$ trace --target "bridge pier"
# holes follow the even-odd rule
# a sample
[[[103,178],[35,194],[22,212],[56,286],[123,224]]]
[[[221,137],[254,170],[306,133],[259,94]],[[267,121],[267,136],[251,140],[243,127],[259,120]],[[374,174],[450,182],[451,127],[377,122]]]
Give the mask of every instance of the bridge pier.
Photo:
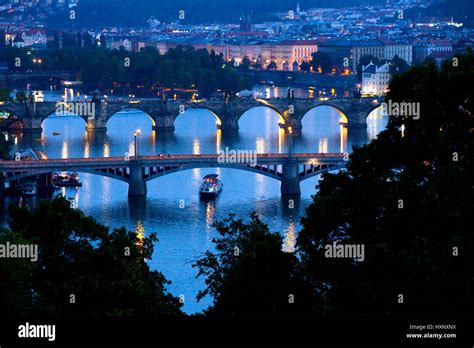
[[[107,132],[107,128],[105,125],[101,125],[93,119],[88,119],[87,122],[86,131],[89,132]]]
[[[147,190],[146,180],[144,178],[144,170],[141,165],[141,160],[130,160],[130,171],[129,186],[128,195],[129,197],[146,196]]]
[[[299,166],[297,160],[290,158],[286,162],[282,167],[282,173],[281,192],[282,196],[297,196],[301,195],[300,183],[299,172]]]
[[[232,116],[226,116],[228,117],[223,117],[221,118],[221,122],[222,123],[218,124],[218,129],[222,130],[223,131],[237,131],[239,130],[238,117]]]
[[[25,132],[33,133],[37,133],[41,134],[42,132],[42,119],[39,117],[33,117],[28,115],[28,116],[22,118],[22,131]]]
[[[366,120],[368,116],[366,112],[362,112],[358,111],[359,112],[352,112],[346,117],[348,118],[348,122],[343,125],[349,129],[363,129],[367,128],[367,122]]]
[[[174,123],[175,119],[176,118],[171,115],[162,115],[164,116],[159,116],[155,117],[155,124],[152,128],[156,131],[165,131],[163,132],[170,131],[174,131],[175,127]]]
[[[347,113],[348,122],[346,125],[347,128],[367,128],[367,119],[369,110],[366,105],[362,104],[356,101],[352,101],[350,108]]]
[[[289,119],[285,120],[285,124],[280,124],[280,128],[287,130],[291,127],[293,133],[298,132],[296,133],[301,133],[301,132],[303,128],[301,120],[303,115],[300,116],[302,117],[293,117]]]
[[[92,108],[92,114],[87,115],[86,122],[87,123],[86,130],[88,132],[106,132],[107,128],[106,126],[108,117],[109,107],[107,102],[91,102]]]
[[[39,135],[41,138],[41,136],[43,129],[41,127],[37,128],[27,128],[23,127],[22,130],[23,133],[26,133],[31,134],[35,136]]]

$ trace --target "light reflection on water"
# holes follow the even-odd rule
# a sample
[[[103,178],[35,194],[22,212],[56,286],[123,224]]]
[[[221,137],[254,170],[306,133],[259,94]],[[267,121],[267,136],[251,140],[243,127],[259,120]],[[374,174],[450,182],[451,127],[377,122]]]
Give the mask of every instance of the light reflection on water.
[[[194,300],[198,290],[204,286],[203,279],[195,279],[196,270],[190,264],[212,246],[211,240],[217,236],[211,224],[233,213],[239,218],[247,219],[252,211],[256,211],[272,231],[282,233],[284,237],[283,249],[290,252],[294,250],[297,232],[300,228],[298,217],[311,201],[317,177],[301,182],[302,196],[293,209],[281,198],[279,182],[258,174],[226,168],[216,169],[185,170],[148,182],[147,198],[127,198],[128,187],[126,183],[108,178],[80,172],[80,179],[83,185],[80,189],[64,189],[62,194],[74,200],[76,206],[102,223],[114,227],[126,226],[130,231],[135,229],[138,221],[142,221],[146,235],[156,231],[159,239],[152,258],[148,263],[152,268],[161,271],[173,283],[168,287],[173,294],[186,296],[184,310],[190,313],[203,310],[212,302],[209,298],[198,303]],[[141,155],[177,153],[217,153],[221,148],[256,150],[261,153],[287,151],[289,142],[279,124],[279,117],[269,109],[260,107],[249,111],[239,121],[240,132],[229,134],[216,130],[216,119],[210,112],[202,110],[190,110],[179,116],[175,124],[175,132],[153,132],[150,117],[138,111],[117,114],[109,121],[107,133],[86,133],[85,122],[79,117],[51,117],[43,122],[44,130],[40,140],[30,139],[26,136],[20,136],[15,150],[30,146],[36,149],[45,151],[49,158],[122,156],[126,153],[133,154],[133,133],[137,128],[141,129]],[[353,145],[363,145],[385,127],[386,122],[377,111],[370,116],[367,130],[348,130],[340,125],[340,113],[328,107],[321,107],[309,112],[303,120],[303,131],[292,136],[293,152],[350,152]],[[198,188],[203,175],[219,173],[224,183],[224,190],[215,201],[205,202],[199,199]],[[34,199],[21,199],[20,204],[38,205]],[[52,132],[60,132],[56,137]]]

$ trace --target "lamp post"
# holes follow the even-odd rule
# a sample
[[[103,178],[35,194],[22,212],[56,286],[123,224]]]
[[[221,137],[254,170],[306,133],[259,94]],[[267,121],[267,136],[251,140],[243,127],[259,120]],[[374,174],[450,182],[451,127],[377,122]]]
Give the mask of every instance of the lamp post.
[[[134,145],[135,159],[138,160],[140,155],[139,153],[140,147],[140,136],[141,132],[139,129],[134,132]]]
[[[292,154],[292,144],[293,146],[292,141],[293,131],[291,126],[289,127],[288,127],[289,143],[289,154],[290,158]]]
[[[38,70],[41,70],[42,59],[36,58],[33,59],[34,66],[35,64],[34,69],[37,70],[36,68],[36,64],[40,69]]]

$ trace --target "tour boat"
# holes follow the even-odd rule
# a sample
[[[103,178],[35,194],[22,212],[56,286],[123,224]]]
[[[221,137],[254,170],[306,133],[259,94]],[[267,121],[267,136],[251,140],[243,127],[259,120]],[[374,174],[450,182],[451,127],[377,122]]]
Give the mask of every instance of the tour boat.
[[[58,136],[61,134],[59,132],[55,131],[51,134],[54,136]]]
[[[21,194],[24,196],[35,196],[37,193],[37,186],[36,182],[26,182],[21,185]]]
[[[218,175],[216,174],[211,174],[205,176],[202,183],[201,184],[199,190],[201,197],[215,197],[219,195],[223,188],[223,184]]]
[[[81,187],[82,185],[83,184],[79,182],[78,174],[74,172],[74,173],[63,172],[61,173],[55,173],[54,181],[54,185],[57,187]]]

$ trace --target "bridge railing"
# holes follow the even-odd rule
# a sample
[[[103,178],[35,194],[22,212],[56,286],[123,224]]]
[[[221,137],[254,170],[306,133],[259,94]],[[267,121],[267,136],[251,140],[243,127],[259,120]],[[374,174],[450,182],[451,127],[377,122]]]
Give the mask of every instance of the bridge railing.
[[[125,165],[133,159],[133,156],[129,159],[124,157],[99,157],[97,158],[79,158],[57,159],[51,159],[34,161],[28,160],[19,161],[11,160],[0,160],[0,170],[5,169],[14,169],[20,167],[28,167],[32,169],[40,167],[44,167],[50,165],[85,165],[116,164]],[[265,154],[256,154],[257,162],[263,160],[283,161],[290,159],[315,161],[320,160],[331,160],[342,161],[346,155],[341,153],[296,153],[290,154],[269,153]],[[217,154],[202,154],[198,155],[194,154],[170,154],[168,155],[163,155],[141,156],[139,159],[143,162],[160,162],[167,163],[171,162],[203,160],[218,160],[221,155]]]

